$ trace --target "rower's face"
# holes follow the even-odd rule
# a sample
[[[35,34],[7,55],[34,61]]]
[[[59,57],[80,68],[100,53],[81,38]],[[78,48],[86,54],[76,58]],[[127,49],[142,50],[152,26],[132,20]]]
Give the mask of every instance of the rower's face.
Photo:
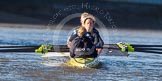
[[[92,19],[87,19],[84,24],[85,29],[86,27],[87,32],[90,32],[92,29],[94,25],[94,23]]]

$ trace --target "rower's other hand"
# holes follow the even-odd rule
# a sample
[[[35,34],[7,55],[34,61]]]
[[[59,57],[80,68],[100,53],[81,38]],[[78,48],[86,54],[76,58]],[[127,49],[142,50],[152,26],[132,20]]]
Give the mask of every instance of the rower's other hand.
[[[67,47],[70,48],[71,46],[71,42],[67,42]]]
[[[96,48],[96,49],[99,55],[102,51],[102,48]]]

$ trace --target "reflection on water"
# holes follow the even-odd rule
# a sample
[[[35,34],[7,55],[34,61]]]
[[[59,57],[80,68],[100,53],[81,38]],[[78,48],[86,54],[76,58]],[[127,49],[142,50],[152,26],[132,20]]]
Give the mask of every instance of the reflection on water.
[[[42,58],[38,55],[34,53],[0,53],[0,81],[55,81],[72,81],[70,80],[77,81],[75,80],[82,81],[106,81],[104,80],[111,81],[118,81],[122,80],[123,81],[161,81],[162,79],[162,55],[158,54],[144,53],[134,52],[136,53],[130,53],[130,56],[126,57],[104,56],[99,57],[99,59],[102,63],[102,66],[98,69],[84,69],[68,67],[64,65],[67,58],[61,57],[54,59]],[[11,44],[14,45],[39,45],[45,42],[48,43],[46,42],[53,44],[66,44],[66,40],[68,35],[69,34],[65,33],[70,31],[64,30],[63,30],[58,34],[56,30],[45,30],[31,29],[33,30],[27,29],[24,30],[20,29],[13,29],[9,28],[7,29],[1,28],[0,31],[0,41],[1,45]],[[139,44],[162,44],[162,39],[161,32],[151,31],[143,31],[121,30],[114,34],[110,29],[109,32],[109,37],[105,38],[104,39],[105,42],[110,43],[115,43],[120,41]],[[58,38],[61,40],[52,40],[55,39]],[[107,35],[102,35],[103,38]]]

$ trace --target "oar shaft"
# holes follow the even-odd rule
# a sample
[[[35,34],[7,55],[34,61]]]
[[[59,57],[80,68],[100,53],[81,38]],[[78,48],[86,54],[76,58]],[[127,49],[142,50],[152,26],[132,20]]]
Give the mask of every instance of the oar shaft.
[[[0,52],[35,52],[36,49],[34,48],[2,48],[1,47]],[[63,48],[59,47],[61,48],[53,48],[50,50],[48,51],[51,52],[69,52],[69,49],[67,48]]]
[[[40,47],[38,46],[0,46],[0,52],[34,52],[35,50],[36,49]],[[157,47],[162,47],[162,45],[137,45],[133,44],[132,46],[134,46],[135,50],[135,51],[139,51],[152,50],[160,50],[158,51],[162,50],[162,48],[154,48]],[[69,51],[69,47],[68,49],[67,45],[52,45],[52,50],[49,51],[54,52],[68,52]],[[106,44],[102,47],[105,49],[112,49],[121,50],[117,44]],[[151,47],[153,48],[150,48]]]
[[[27,48],[25,47],[37,48],[41,46],[14,46],[10,45],[12,46],[0,46],[0,48]],[[105,44],[104,47],[109,48],[114,48],[114,49],[119,47],[115,44]],[[60,48],[68,48],[67,45],[52,45],[53,47]]]
[[[32,48],[28,49],[30,48],[26,48],[24,49],[0,49],[0,52],[35,52],[35,49],[30,49]]]
[[[138,44],[140,45],[136,44],[131,44],[131,46],[136,47],[162,47],[162,45],[142,45]],[[28,47],[32,47],[37,48],[41,46],[14,46],[10,45],[12,46],[0,46],[0,48],[15,48]],[[106,47],[117,48],[116,44],[105,44],[104,47]],[[67,45],[52,45],[55,47],[62,47],[67,48]]]
[[[137,50],[157,50],[162,51],[162,48],[147,48],[149,47],[145,48],[140,48],[142,47],[138,48],[140,47],[134,49]]]
[[[40,46],[0,46],[0,48],[38,48]]]
[[[145,50],[138,50],[135,52],[140,52],[151,53],[162,54],[162,52],[157,51]]]
[[[136,47],[162,47],[162,45],[143,45],[131,44],[131,46]]]

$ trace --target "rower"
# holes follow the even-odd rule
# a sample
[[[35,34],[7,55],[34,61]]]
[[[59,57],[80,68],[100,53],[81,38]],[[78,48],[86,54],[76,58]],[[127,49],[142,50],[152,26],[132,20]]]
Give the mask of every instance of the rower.
[[[99,53],[97,54],[100,54],[102,50],[104,43],[99,34],[98,30],[95,28],[94,27],[95,22],[96,20],[94,16],[90,14],[86,13],[82,13],[84,14],[81,14],[81,20],[80,18],[81,24],[84,28],[85,26],[85,28],[87,32],[91,33],[91,34],[94,39],[93,40],[94,45],[95,44],[97,52]],[[67,46],[70,48],[71,47],[71,43],[73,39],[76,39],[74,38],[78,36],[77,31],[78,33],[78,28],[79,27],[75,28],[73,32],[69,38],[68,38],[67,42]]]
[[[86,32],[86,31],[85,27],[81,27],[83,26],[79,27],[78,32],[77,34],[79,35],[75,38],[74,39],[71,44],[70,50],[70,54],[71,58],[96,58],[98,56],[96,48],[93,42],[93,38],[90,33]]]

